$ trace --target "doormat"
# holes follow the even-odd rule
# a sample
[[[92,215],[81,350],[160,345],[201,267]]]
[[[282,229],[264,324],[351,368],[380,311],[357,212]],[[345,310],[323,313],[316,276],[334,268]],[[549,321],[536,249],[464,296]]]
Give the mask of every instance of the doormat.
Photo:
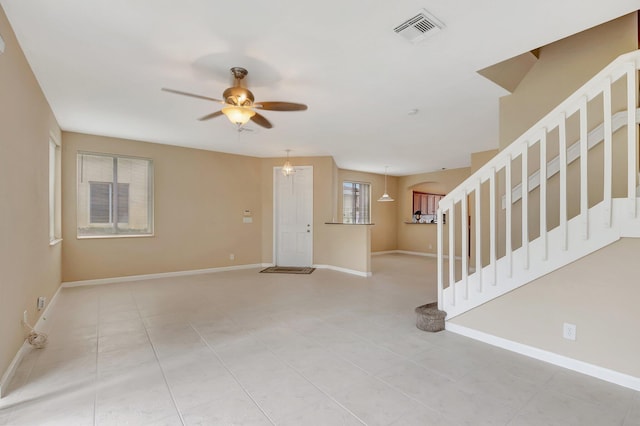
[[[262,273],[278,273],[299,274],[310,274],[316,269],[311,267],[293,267],[277,266],[269,267],[264,269],[259,272]]]

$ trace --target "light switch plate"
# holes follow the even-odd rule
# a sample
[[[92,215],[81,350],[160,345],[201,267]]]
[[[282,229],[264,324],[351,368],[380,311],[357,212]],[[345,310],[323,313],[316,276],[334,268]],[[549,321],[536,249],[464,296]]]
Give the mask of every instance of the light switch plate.
[[[0,54],[4,53],[5,49],[5,43],[1,35],[0,36]]]

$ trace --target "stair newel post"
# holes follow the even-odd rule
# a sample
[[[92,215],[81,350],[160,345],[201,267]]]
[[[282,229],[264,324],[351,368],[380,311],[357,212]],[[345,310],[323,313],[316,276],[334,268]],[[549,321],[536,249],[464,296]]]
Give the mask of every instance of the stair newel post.
[[[582,96],[580,103],[580,186],[580,214],[581,216],[583,239],[589,239],[588,202],[588,128],[587,109],[588,101],[586,96]]]
[[[512,249],[512,190],[513,192],[512,183],[512,174],[511,170],[512,166],[512,159],[511,154],[507,154],[505,169],[505,192],[506,214],[505,227],[506,225],[505,254],[507,262],[507,276],[511,279],[513,270],[512,265],[513,258]]]
[[[566,251],[568,247],[567,232],[568,234],[567,219],[567,152],[566,117],[566,113],[562,112],[560,115],[560,120],[558,128],[559,132],[559,163],[560,185],[559,191],[560,195],[559,206],[560,211],[559,224],[561,232],[561,247],[563,251]]]
[[[463,296],[465,300],[468,300],[469,295],[468,284],[468,265],[469,255],[468,251],[469,245],[468,237],[469,237],[468,231],[469,227],[468,202],[468,194],[465,188],[463,191],[461,202],[461,277],[464,287],[464,292]]]
[[[481,178],[478,178],[475,188],[475,268],[478,285],[478,291],[482,293],[482,281],[483,275],[482,260],[481,221]]]
[[[627,67],[627,115],[628,147],[627,155],[628,161],[628,195],[631,217],[635,218],[637,214],[636,201],[636,194],[638,166],[637,129],[636,115],[637,105],[637,72],[635,62],[630,62]]]
[[[490,192],[489,201],[489,222],[490,226],[489,234],[490,256],[490,260],[492,279],[492,285],[497,285],[497,263],[496,240],[496,171],[495,167],[491,167],[489,181]]]
[[[603,93],[604,127],[604,189],[603,187],[604,194],[603,198],[604,206],[604,222],[606,227],[611,227],[612,201],[612,112],[611,77],[606,77]]]
[[[444,310],[443,298],[444,286],[444,266],[443,243],[443,209],[440,205],[437,210],[437,254],[438,276],[438,309]]]
[[[455,199],[453,199],[448,210],[449,214],[448,220],[449,236],[449,257],[448,261],[449,265],[449,285],[451,296],[451,303],[454,307],[456,303],[456,297],[455,264]]]
[[[542,260],[548,260],[548,243],[547,220],[547,131],[546,127],[543,127],[539,143],[540,159],[539,179],[540,209],[540,237],[542,240]]]
[[[522,214],[521,220],[523,263],[523,267],[525,270],[529,268],[529,254],[528,211],[529,182],[528,169],[528,151],[529,143],[526,139],[522,145],[521,162],[521,169],[522,173],[521,182],[521,206]]]

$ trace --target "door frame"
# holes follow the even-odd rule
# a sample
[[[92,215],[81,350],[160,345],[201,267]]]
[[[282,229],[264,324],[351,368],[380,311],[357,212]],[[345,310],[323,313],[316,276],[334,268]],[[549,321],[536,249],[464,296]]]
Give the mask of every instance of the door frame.
[[[277,190],[278,192],[277,178],[282,175],[282,166],[274,166],[273,169],[272,192],[273,198],[272,202],[273,206],[273,214],[272,261],[273,265],[277,265],[278,233],[278,215]],[[313,266],[314,250],[314,217],[313,200],[314,196],[313,179],[312,180],[312,189],[311,187],[312,194],[311,201],[312,199],[311,218],[311,240],[309,257],[311,261],[309,266]],[[303,169],[310,169],[312,178],[313,176],[313,166],[295,166],[296,170]]]

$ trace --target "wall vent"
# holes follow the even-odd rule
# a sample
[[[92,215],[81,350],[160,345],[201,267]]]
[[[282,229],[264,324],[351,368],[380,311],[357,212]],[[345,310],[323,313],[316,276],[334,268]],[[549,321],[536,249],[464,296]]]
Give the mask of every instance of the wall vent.
[[[444,28],[444,24],[423,8],[418,14],[406,20],[406,21],[394,28],[394,31],[408,40],[413,43],[417,43],[438,32]]]

